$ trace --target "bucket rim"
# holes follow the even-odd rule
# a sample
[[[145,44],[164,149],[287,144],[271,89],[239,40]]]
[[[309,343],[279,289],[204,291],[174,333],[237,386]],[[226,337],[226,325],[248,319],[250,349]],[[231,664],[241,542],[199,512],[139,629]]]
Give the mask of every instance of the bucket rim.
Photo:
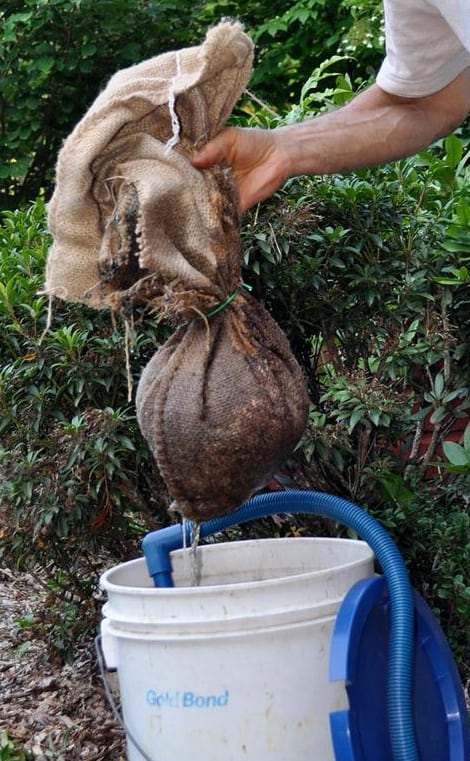
[[[312,605],[301,608],[284,610],[278,609],[256,615],[245,615],[229,618],[216,618],[203,620],[189,619],[181,619],[175,622],[168,620],[161,621],[150,618],[141,621],[117,616],[105,608],[102,621],[106,621],[109,634],[117,639],[125,639],[146,642],[154,641],[178,643],[182,644],[195,641],[214,640],[246,639],[269,633],[305,628],[330,626],[335,619],[344,597],[327,600],[319,605]]]
[[[146,565],[145,557],[140,557],[121,563],[106,570],[100,577],[99,584],[101,590],[121,595],[134,595],[135,589],[139,589],[139,594],[145,596],[155,596],[156,593],[163,598],[168,597],[194,597],[203,590],[205,595],[217,595],[223,590],[267,588],[282,583],[286,585],[297,583],[301,579],[310,580],[329,573],[338,573],[347,569],[351,569],[364,562],[373,560],[375,554],[365,540],[334,537],[267,537],[253,540],[239,540],[202,545],[198,549],[205,551],[216,551],[223,547],[241,545],[245,546],[263,543],[288,543],[296,542],[307,543],[311,542],[337,544],[354,544],[364,550],[364,555],[353,560],[329,567],[305,571],[277,577],[258,580],[245,580],[227,583],[192,586],[157,587],[153,586],[146,587],[132,586],[128,584],[118,584],[110,581],[109,577],[124,567]],[[175,554],[190,551],[183,548],[170,552],[170,557]]]

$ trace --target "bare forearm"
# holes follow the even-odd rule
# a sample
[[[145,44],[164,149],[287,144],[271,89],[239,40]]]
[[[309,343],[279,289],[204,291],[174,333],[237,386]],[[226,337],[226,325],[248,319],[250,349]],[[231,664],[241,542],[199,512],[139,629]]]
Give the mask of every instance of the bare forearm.
[[[271,196],[288,177],[304,174],[327,174],[343,172],[388,162],[415,153],[439,137],[449,133],[463,120],[470,109],[470,69],[466,69],[444,89],[425,98],[406,99],[388,94],[375,85],[358,96],[345,107],[301,123],[269,130],[257,128],[247,129],[230,127],[222,131],[192,158],[194,166],[204,169],[218,162],[224,162],[232,168],[238,189],[240,210],[244,211],[256,203]]]
[[[413,154],[454,129],[465,115],[465,102],[456,106],[455,99],[451,99],[449,109],[440,101],[436,109],[436,96],[413,101],[388,95],[375,85],[341,109],[301,123],[280,128],[276,132],[276,141],[279,151],[284,155],[284,175],[289,176],[304,174],[343,172],[367,166],[373,166]]]

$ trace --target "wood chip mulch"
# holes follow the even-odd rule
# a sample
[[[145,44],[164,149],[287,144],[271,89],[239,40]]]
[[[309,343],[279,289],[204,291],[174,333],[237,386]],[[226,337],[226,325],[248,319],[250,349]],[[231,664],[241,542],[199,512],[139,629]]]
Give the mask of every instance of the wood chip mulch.
[[[44,604],[45,590],[33,574],[0,568],[0,728],[8,732],[9,739],[16,742],[38,761],[126,761],[125,742],[122,731],[115,721],[106,700],[96,661],[93,643],[89,643],[78,652],[71,666],[52,661],[45,641],[32,635],[26,641],[18,623],[33,614]]]

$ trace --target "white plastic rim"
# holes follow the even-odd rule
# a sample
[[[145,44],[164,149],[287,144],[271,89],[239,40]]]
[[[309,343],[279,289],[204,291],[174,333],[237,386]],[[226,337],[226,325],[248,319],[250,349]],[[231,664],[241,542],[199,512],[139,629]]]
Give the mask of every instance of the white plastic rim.
[[[193,637],[200,634],[259,628],[265,616],[269,615],[269,625],[291,623],[331,614],[354,582],[372,573],[373,554],[366,542],[340,539],[296,538],[255,540],[205,545],[197,549],[201,578],[199,586],[191,586],[191,571],[189,549],[171,552],[174,588],[155,588],[142,558],[119,565],[105,572],[100,581],[101,588],[106,591],[108,600],[103,610],[104,616],[124,635],[125,631],[164,637],[170,634]]]

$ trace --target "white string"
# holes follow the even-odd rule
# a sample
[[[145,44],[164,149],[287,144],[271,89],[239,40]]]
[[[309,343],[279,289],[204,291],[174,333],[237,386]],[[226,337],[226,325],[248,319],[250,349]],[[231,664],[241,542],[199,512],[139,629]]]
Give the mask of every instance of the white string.
[[[169,153],[180,141],[180,124],[178,116],[175,109],[175,90],[176,82],[181,73],[180,62],[180,55],[178,50],[176,53],[176,73],[171,81],[168,97],[168,105],[171,119],[172,137],[167,142],[165,146],[165,153]]]
[[[128,402],[132,402],[133,383],[131,366],[130,355],[131,347],[133,340],[133,317],[131,316],[130,320],[124,316],[125,336],[124,344],[125,354],[126,376],[127,380]]]
[[[48,305],[47,310],[46,325],[44,329],[39,338],[38,344],[41,344],[44,338],[51,328],[53,315],[52,309],[53,307],[53,296],[50,292],[48,295]],[[38,295],[46,293],[45,291],[41,291]]]

